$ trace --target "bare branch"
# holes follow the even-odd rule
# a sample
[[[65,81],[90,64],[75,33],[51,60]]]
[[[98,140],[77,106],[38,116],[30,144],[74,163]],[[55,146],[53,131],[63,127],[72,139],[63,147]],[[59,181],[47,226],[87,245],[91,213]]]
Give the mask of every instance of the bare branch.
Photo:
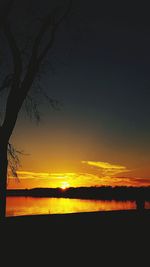
[[[7,99],[6,110],[4,119],[3,124],[3,129],[5,129],[5,136],[6,140],[9,138],[12,132],[16,122],[19,110],[20,110],[22,104],[21,97],[20,83],[21,79],[22,69],[22,62],[21,53],[18,47],[15,39],[11,30],[10,26],[8,22],[5,22],[3,28],[4,33],[7,39],[12,55],[13,60],[14,70],[11,87]]]
[[[0,16],[0,27],[3,25],[7,18],[10,13],[15,1],[16,0],[9,0],[9,2],[4,6],[6,7],[2,8]]]
[[[0,87],[0,92],[4,90],[5,89],[9,88],[11,86],[12,82],[12,74],[10,74],[6,76],[3,81],[1,86]]]
[[[35,39],[32,50],[31,58],[29,64],[29,66],[33,66],[31,65],[35,64],[35,60],[37,63],[38,52],[40,45],[42,39],[45,33],[50,26],[52,22],[52,14],[50,13],[49,15],[44,18],[43,23],[36,38]]]
[[[51,107],[55,110],[60,110],[60,106],[62,105],[59,101],[47,95],[47,94],[43,89],[41,92],[44,97],[48,102]]]
[[[14,74],[11,89],[8,96],[6,108],[5,117],[3,123],[3,127],[6,131],[5,138],[7,139],[10,137],[15,125],[19,111],[28,94],[28,93],[32,86],[35,78],[39,71],[39,67],[41,66],[42,61],[46,56],[54,41],[56,32],[61,23],[69,13],[71,6],[72,1],[70,0],[68,7],[66,11],[62,16],[58,18],[58,8],[60,11],[60,7],[55,9],[45,17],[43,23],[39,32],[33,44],[31,54],[27,68],[27,71],[24,76],[24,78],[21,82],[22,66],[22,61],[21,52],[18,47],[15,39],[10,28],[10,25],[6,22],[4,26],[4,31],[8,41],[13,56],[14,70]],[[51,35],[50,40],[43,50],[40,55],[41,42],[44,36],[50,29]],[[49,98],[49,102],[51,106],[56,107],[56,103],[53,99]],[[36,116],[39,120],[38,115],[36,111]],[[34,107],[35,111],[38,108]],[[17,94],[17,99],[15,98]]]
[[[8,156],[9,168],[11,172],[12,175],[16,178],[17,178],[17,181],[19,181],[18,175],[17,172],[18,168],[21,167],[20,158],[20,156],[24,155],[28,155],[26,154],[22,151],[17,150],[11,143],[8,143]]]
[[[13,176],[17,178],[18,178],[17,172],[18,168],[19,166],[20,168],[20,160],[18,154],[18,153],[21,154],[21,152],[17,151],[12,144],[9,143],[8,146],[8,157],[9,167]]]
[[[22,103],[25,99],[28,93],[28,92],[32,85],[35,77],[37,74],[39,70],[39,66],[41,65],[41,62],[46,55],[51,46],[51,45],[54,41],[54,36],[56,31],[58,27],[61,23],[63,19],[67,16],[70,10],[72,1],[69,1],[69,6],[67,10],[63,16],[56,22],[55,19],[55,15],[58,11],[58,7],[53,10],[53,12],[51,12],[44,18],[43,23],[36,38],[35,39],[32,49],[31,56],[29,62],[29,64],[27,68],[27,72],[21,84],[22,96],[21,94],[22,101]],[[50,28],[51,30],[51,38],[47,45],[41,54],[40,56],[39,54],[39,49],[43,38],[45,33],[47,33]]]
[[[34,79],[39,69],[38,58],[38,54],[41,41],[43,37],[43,36],[47,30],[50,26],[51,24],[51,20],[52,16],[50,12],[50,14],[44,18],[43,23],[40,30],[35,39],[32,49],[31,55],[27,69],[27,72],[21,84],[23,100],[26,98],[28,92],[32,85]]]
[[[41,118],[40,114],[39,107],[36,101],[32,96],[28,95],[27,96],[25,102],[25,109],[27,113],[27,114],[30,118],[31,120],[33,116],[38,124],[39,123]]]
[[[52,26],[51,33],[51,37],[47,45],[44,49],[40,56],[39,55],[38,61],[38,63],[39,65],[46,56],[48,52],[52,47],[55,40],[55,34],[57,31],[63,20],[65,20],[65,17],[66,19],[71,9],[72,5],[72,1],[69,1],[69,4],[67,9],[63,15],[59,18],[57,22],[54,22],[54,24]],[[54,21],[54,19],[52,20]]]
[[[21,53],[18,47],[15,39],[11,30],[10,26],[8,22],[5,22],[4,25],[4,32],[8,42],[10,48],[12,53],[14,68],[14,72],[12,84],[12,90],[16,89],[16,85],[17,86],[19,85],[22,71],[22,64]]]
[[[31,57],[30,61],[29,66],[33,66],[36,65],[38,70],[38,68],[42,61],[46,56],[48,52],[51,48],[54,42],[55,38],[55,34],[57,30],[62,22],[68,15],[71,9],[72,5],[72,0],[70,0],[66,11],[56,22],[56,16],[57,12],[63,7],[57,7],[44,18],[43,21],[41,28],[37,36],[33,45]],[[41,53],[39,56],[39,49],[43,38],[46,32],[48,32],[48,30],[50,30],[51,36],[49,41],[47,45]]]

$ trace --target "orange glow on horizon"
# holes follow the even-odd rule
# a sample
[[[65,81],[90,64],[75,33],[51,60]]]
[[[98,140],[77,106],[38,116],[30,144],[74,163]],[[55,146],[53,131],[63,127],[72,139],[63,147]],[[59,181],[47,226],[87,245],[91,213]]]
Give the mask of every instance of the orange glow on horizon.
[[[63,181],[60,187],[60,188],[64,190],[70,187],[70,184],[68,182],[64,181],[64,183]]]
[[[9,178],[7,188],[10,189],[29,189],[37,187],[46,188],[46,187],[51,188],[60,188],[64,190],[69,187],[80,187],[103,186],[113,186],[111,187],[120,186],[132,186],[136,187],[145,186],[150,186],[150,179],[148,178],[139,178],[123,176],[115,177],[117,176],[103,175],[99,175],[99,173],[78,173],[72,172],[74,173],[55,173],[39,172],[19,171],[18,173],[19,181],[17,181],[13,178]]]

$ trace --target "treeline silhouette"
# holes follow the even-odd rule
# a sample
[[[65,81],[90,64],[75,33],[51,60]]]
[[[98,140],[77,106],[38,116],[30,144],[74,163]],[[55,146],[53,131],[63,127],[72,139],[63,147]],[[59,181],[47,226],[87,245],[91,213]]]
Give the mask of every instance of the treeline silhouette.
[[[104,186],[102,187],[80,187],[76,188],[72,187],[63,190],[60,188],[44,188],[22,189],[11,189],[7,190],[7,196],[24,196],[39,197],[43,197],[72,198],[88,199],[115,200],[123,200],[121,201],[130,200],[137,200],[150,201],[150,187],[127,187],[123,186],[119,187],[119,186],[114,187],[108,186]]]

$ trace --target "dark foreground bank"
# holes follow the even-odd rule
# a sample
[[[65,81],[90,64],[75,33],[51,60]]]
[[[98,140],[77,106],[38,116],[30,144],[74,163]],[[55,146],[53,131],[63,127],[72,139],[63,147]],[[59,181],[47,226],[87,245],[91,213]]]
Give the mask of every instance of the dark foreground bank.
[[[11,232],[22,235],[26,234],[26,231],[31,232],[38,235],[36,236],[45,235],[45,239],[50,235],[51,237],[60,234],[64,235],[70,234],[74,236],[79,233],[91,235],[96,233],[97,236],[101,236],[113,233],[117,235],[119,233],[124,234],[129,232],[139,234],[145,232],[148,234],[150,227],[150,210],[145,210],[141,211],[135,210],[126,210],[122,211],[115,211],[93,212],[74,213],[68,214],[39,215],[8,217],[1,225],[1,229],[3,228],[6,232]]]
[[[15,266],[16,262],[19,262],[19,266],[37,266],[38,263],[41,266],[62,266],[91,266],[109,266],[113,265],[117,262],[119,266],[136,266],[134,262],[138,261],[141,266],[146,266],[147,258],[149,259],[150,227],[150,210],[145,210],[140,212],[136,210],[128,211],[94,212],[56,215],[40,215],[13,217],[6,218],[4,222],[0,224],[1,242],[3,245],[4,256],[6,253],[5,261],[10,260],[13,262],[13,266]],[[31,265],[31,258],[33,263]]]

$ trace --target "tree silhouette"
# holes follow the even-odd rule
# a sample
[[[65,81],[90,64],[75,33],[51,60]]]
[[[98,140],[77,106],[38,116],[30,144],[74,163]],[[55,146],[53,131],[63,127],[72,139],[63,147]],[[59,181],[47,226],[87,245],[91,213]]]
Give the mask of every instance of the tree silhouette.
[[[31,103],[37,119],[39,118],[34,101],[29,95],[29,91],[30,91],[37,77],[42,70],[43,62],[46,58],[48,54],[48,52],[52,49],[55,42],[55,37],[58,30],[63,21],[68,15],[70,12],[71,6],[71,1],[65,1],[63,5],[55,6],[50,10],[46,10],[46,15],[41,19],[39,24],[40,26],[38,30],[35,34],[33,40],[31,38],[29,52],[27,58],[23,57],[24,52],[21,48],[19,42],[20,41],[19,36],[15,36],[11,26],[10,19],[11,13],[13,8],[16,8],[18,0],[10,0],[5,2],[1,8],[0,25],[0,30],[5,37],[5,40],[9,48],[12,62],[9,63],[14,67],[12,73],[8,73],[7,67],[5,71],[5,78],[1,81],[0,92],[6,89],[8,90],[6,104],[5,112],[3,120],[0,126],[0,217],[1,219],[5,218],[6,206],[6,188],[7,182],[8,160],[8,148],[11,152],[13,151],[10,144],[9,145],[11,135],[12,135],[19,113],[27,97]],[[47,96],[49,100],[52,105],[54,104],[53,100]],[[48,33],[48,37],[46,36]],[[36,6],[36,0],[35,3]]]

